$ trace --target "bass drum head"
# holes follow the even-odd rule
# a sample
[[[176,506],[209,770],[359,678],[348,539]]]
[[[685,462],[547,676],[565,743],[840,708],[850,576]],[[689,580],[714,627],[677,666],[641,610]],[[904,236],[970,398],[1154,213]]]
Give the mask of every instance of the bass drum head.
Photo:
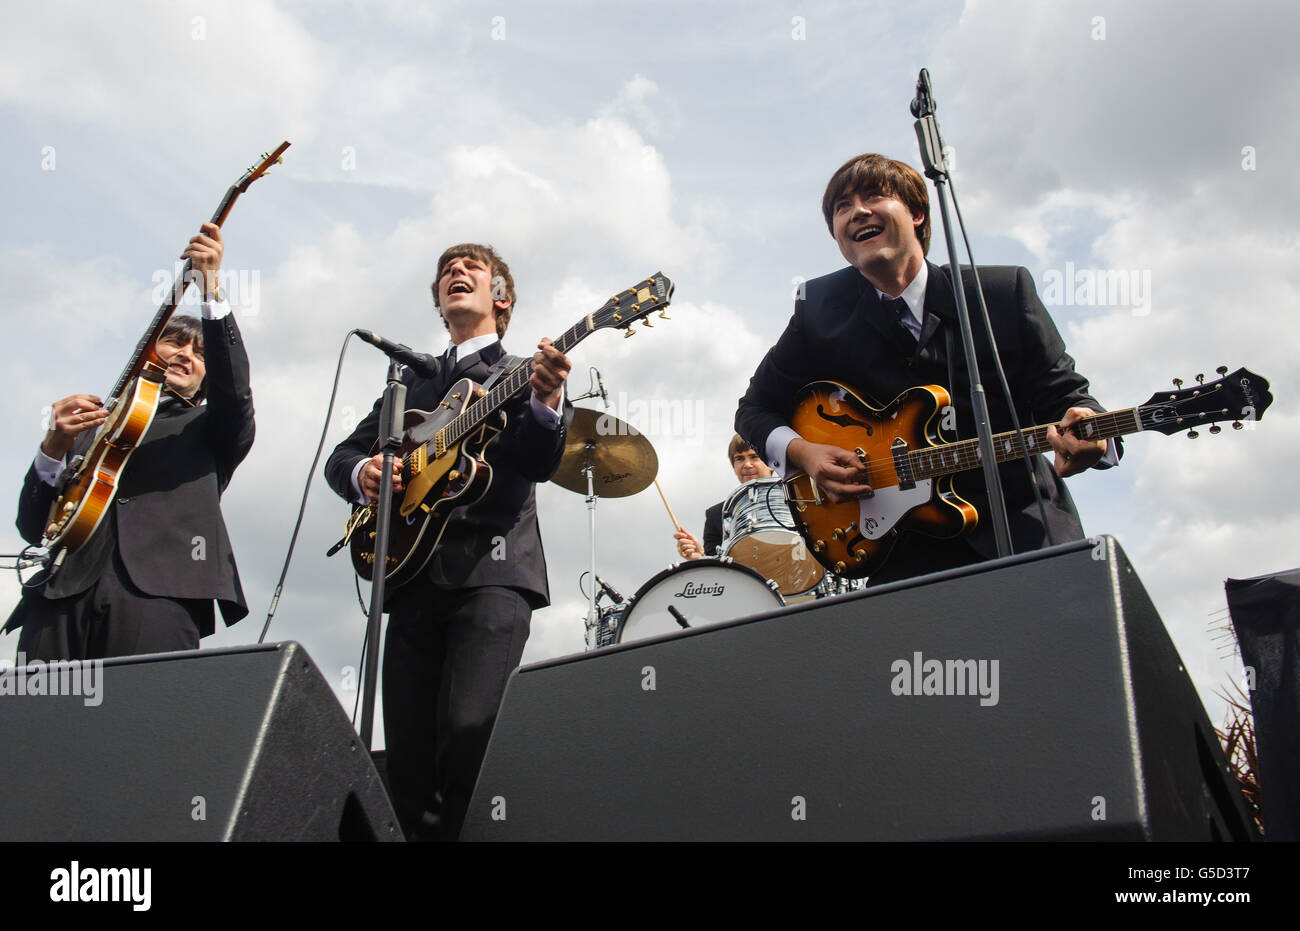
[[[676,565],[659,573],[644,584],[633,597],[619,624],[615,639],[619,644],[684,629],[668,608],[673,607],[684,616],[691,627],[701,627],[782,607],[785,601],[757,572],[722,559],[705,558]]]

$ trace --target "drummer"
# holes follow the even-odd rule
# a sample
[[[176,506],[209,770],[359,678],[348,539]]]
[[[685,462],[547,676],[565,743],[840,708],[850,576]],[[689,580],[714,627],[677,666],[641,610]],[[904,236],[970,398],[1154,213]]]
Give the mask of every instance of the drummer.
[[[723,541],[722,501],[706,510],[703,542],[681,527],[675,535],[679,554],[687,561],[717,555]],[[737,478],[742,484],[772,476],[773,472],[750,445],[738,435],[734,435],[728,446],[728,457]]]

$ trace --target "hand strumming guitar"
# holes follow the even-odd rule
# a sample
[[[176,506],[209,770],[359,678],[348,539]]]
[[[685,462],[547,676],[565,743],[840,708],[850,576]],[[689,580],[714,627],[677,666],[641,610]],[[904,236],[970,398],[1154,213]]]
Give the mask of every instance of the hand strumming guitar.
[[[73,447],[77,436],[84,431],[98,429],[107,419],[108,411],[102,407],[103,401],[95,395],[79,394],[61,399],[52,405],[49,429],[40,446],[41,452],[55,460],[62,460]]]
[[[806,473],[833,503],[838,503],[874,495],[871,486],[864,482],[867,473],[854,453],[831,445],[809,443],[800,437],[796,437],[787,445],[786,458],[790,465]]]

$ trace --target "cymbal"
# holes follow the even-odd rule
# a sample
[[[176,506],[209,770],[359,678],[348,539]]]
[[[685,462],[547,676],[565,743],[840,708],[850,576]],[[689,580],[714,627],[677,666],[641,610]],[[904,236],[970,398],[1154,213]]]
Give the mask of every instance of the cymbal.
[[[650,441],[633,426],[609,414],[586,408],[577,408],[567,434],[563,456],[558,469],[551,481],[569,490],[586,495],[588,490],[587,478],[582,469],[590,461],[593,471],[592,480],[595,493],[600,497],[620,497],[633,495],[649,486],[657,476],[658,464],[657,455]]]

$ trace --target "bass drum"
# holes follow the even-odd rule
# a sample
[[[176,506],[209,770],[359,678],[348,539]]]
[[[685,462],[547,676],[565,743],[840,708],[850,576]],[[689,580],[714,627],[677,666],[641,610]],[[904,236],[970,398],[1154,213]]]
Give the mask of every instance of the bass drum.
[[[784,606],[784,600],[771,584],[754,570],[733,564],[726,559],[704,558],[670,567],[650,579],[634,595],[620,621],[615,640],[619,644],[684,629],[674,611],[682,616],[690,627],[702,627]]]

